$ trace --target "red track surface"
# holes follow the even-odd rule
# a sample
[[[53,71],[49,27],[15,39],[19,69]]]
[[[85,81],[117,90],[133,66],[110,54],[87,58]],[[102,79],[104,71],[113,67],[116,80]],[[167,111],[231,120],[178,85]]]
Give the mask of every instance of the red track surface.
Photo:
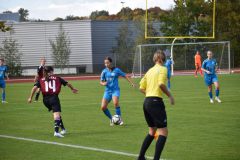
[[[74,77],[62,77],[66,80],[95,80],[100,78],[100,76],[78,76]],[[6,80],[7,83],[26,83],[30,82],[34,83],[34,78],[27,78],[23,79],[14,79]]]
[[[64,79],[67,80],[95,80],[100,79],[100,75],[98,76],[93,75],[91,76],[76,76],[68,77],[63,76]],[[30,78],[18,79],[14,79],[6,80],[7,83],[30,83],[28,82],[34,83],[34,78],[32,77]],[[176,71],[175,70],[174,75],[193,75],[194,77],[194,70],[189,70],[187,71]],[[233,70],[235,75],[236,73],[238,74],[240,73],[240,69],[238,68]],[[128,76],[131,76],[131,74],[128,74]]]

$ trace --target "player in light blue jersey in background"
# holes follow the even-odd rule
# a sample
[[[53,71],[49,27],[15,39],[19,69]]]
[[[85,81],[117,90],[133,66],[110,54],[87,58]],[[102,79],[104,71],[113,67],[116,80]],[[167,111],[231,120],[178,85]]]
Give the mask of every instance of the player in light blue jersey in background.
[[[170,83],[171,73],[171,69],[173,62],[171,58],[171,57],[167,59],[164,65],[167,67],[167,72],[168,86],[167,84],[168,89],[169,91],[171,86]]]
[[[5,99],[6,99],[6,95],[5,90],[6,85],[5,80],[5,78],[6,76],[8,80],[9,79],[7,73],[6,74],[7,70],[7,66],[4,65],[4,59],[0,59],[0,88],[2,88],[2,103],[7,103]]]
[[[215,93],[216,95],[215,100],[220,103],[221,103],[221,100],[219,98],[219,86],[218,79],[216,74],[217,68],[217,64],[216,60],[212,58],[213,56],[213,55],[212,51],[208,51],[207,54],[207,59],[203,61],[202,67],[202,71],[204,71],[204,78],[205,82],[208,87],[208,90],[210,99],[210,103],[214,103],[213,99],[212,90],[212,84],[216,85],[215,86]]]
[[[104,61],[104,63],[106,67],[102,72],[101,75],[100,84],[103,86],[105,86],[105,90],[102,101],[101,108],[104,113],[110,120],[110,126],[113,126],[112,117],[111,113],[110,112],[107,107],[109,102],[112,100],[115,107],[116,113],[118,115],[121,117],[121,112],[119,104],[120,90],[119,86],[118,81],[119,76],[126,78],[133,87],[135,86],[133,82],[128,78],[124,72],[123,72],[118,68],[112,66],[112,60],[110,57],[106,57]],[[121,125],[123,125],[123,122],[121,118],[120,126]]]

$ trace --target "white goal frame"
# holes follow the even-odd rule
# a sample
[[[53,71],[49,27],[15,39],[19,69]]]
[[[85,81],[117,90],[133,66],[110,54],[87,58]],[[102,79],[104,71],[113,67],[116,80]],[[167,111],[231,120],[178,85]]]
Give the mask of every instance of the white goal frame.
[[[171,46],[171,57],[173,60],[174,62],[173,51],[174,46],[185,45],[196,45],[200,44],[198,45],[211,44],[227,44],[228,48],[227,53],[228,51],[228,69],[227,73],[230,74],[231,72],[231,58],[230,45],[230,41],[226,41],[210,42],[198,42],[182,43],[174,43],[176,39],[173,39],[175,40],[171,43],[165,44],[145,44],[137,45],[136,50],[139,50],[139,75],[138,77],[142,77],[143,73],[142,72],[142,47],[157,46]],[[172,65],[172,75],[174,75],[174,65]],[[132,71],[133,78],[134,77],[136,77],[134,74],[134,71]],[[135,59],[134,60],[133,67],[133,69],[135,64]],[[133,57],[135,58],[137,57]]]

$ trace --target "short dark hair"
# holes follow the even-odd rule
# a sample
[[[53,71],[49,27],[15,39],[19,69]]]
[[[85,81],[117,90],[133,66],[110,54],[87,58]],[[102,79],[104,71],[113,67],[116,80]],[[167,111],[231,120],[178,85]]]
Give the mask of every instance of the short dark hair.
[[[44,72],[49,73],[52,71],[54,71],[53,67],[51,66],[45,66],[44,68]]]
[[[0,58],[0,61],[3,61],[4,63],[4,59],[2,58]]]
[[[44,76],[46,81],[49,81],[49,77],[48,73],[55,71],[54,70],[52,66],[45,66],[44,69]]]
[[[112,58],[110,57],[105,57],[105,60],[108,60],[111,64],[112,62]]]

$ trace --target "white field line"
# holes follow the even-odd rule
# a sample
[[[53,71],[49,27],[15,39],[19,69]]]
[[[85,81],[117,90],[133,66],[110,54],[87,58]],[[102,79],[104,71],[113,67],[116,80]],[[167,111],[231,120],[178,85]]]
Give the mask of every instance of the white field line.
[[[92,147],[88,147],[79,145],[67,144],[56,142],[47,141],[43,140],[40,140],[28,138],[19,137],[4,135],[0,135],[0,138],[15,139],[15,140],[28,141],[37,143],[48,144],[60,146],[72,148],[75,148],[87,150],[101,152],[114,154],[121,155],[131,157],[139,157],[137,156],[139,155],[130,153],[124,152],[111,150],[96,148]],[[150,157],[146,156],[147,158],[152,159],[154,158],[152,157]],[[165,159],[160,159],[163,160],[167,160]]]

